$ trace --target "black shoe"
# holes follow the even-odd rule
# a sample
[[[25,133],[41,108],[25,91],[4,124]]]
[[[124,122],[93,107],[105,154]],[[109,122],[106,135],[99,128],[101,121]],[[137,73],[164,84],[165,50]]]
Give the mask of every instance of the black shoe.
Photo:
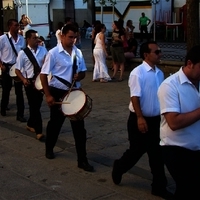
[[[18,116],[17,116],[16,120],[22,122],[27,122],[27,121],[24,117]]]
[[[51,152],[49,151],[50,152],[46,151],[46,155],[45,153],[46,158],[50,159],[54,159],[55,157],[54,153],[53,152],[52,150]]]
[[[158,190],[154,190],[152,189],[151,193],[152,195],[162,197],[164,199],[169,200],[173,200],[174,198],[174,194],[168,191],[167,189],[159,191]]]
[[[112,175],[112,179],[115,184],[118,185],[121,183],[123,173],[122,173],[118,170],[117,169],[117,161],[119,160],[115,160],[113,166]]]
[[[6,116],[6,111],[2,110],[1,109],[1,114],[2,116]]]
[[[11,109],[8,107],[7,106],[6,111],[9,111]]]
[[[84,171],[93,172],[94,170],[93,166],[92,166],[87,162],[81,162],[83,163],[78,163],[78,167],[84,170]]]

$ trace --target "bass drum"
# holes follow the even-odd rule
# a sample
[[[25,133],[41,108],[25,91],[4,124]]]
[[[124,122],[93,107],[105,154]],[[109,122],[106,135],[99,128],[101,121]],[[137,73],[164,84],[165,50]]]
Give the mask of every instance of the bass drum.
[[[37,75],[34,85],[35,83],[35,88],[40,91],[43,91],[42,82],[41,84],[40,75],[39,73],[38,76]],[[49,83],[52,77],[52,76],[50,73],[47,77],[48,83]]]
[[[16,67],[15,63],[10,69],[9,71],[9,75],[15,80],[13,81],[19,82],[22,80],[16,75],[15,70],[15,65]]]
[[[69,93],[67,93],[63,99],[61,107],[63,114],[71,120],[75,121],[78,120],[82,120],[91,112],[92,108],[92,99],[82,91],[80,90],[74,90]]]

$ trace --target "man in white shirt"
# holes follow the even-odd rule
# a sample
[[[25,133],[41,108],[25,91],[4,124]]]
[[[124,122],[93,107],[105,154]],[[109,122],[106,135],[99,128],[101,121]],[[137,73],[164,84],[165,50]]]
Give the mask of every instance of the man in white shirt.
[[[39,38],[37,32],[37,31],[31,29],[26,32],[27,48],[23,50],[20,51],[17,59],[16,66],[16,70],[15,70],[17,75],[22,81],[25,87],[25,89],[28,101],[29,107],[29,118],[27,124],[27,128],[28,130],[36,133],[36,139],[41,140],[39,141],[44,141],[44,136],[42,133],[42,119],[40,110],[43,99],[43,94],[41,91],[37,90],[34,84],[35,81],[37,76],[38,76],[45,58],[47,51],[45,47],[38,45]],[[27,51],[36,59],[32,62],[25,52],[27,52]],[[36,64],[35,62],[37,62],[37,66]]]
[[[46,58],[41,71],[41,75],[40,75],[47,103],[50,108],[50,119],[47,126],[46,133],[46,158],[51,159],[55,157],[53,150],[56,143],[63,123],[66,117],[61,110],[61,105],[56,105],[55,102],[59,101],[70,91],[72,86],[75,89],[80,89],[81,85],[80,82],[85,76],[85,71],[87,70],[81,50],[77,48],[74,44],[76,40],[78,29],[74,24],[68,24],[63,27],[61,37],[61,43],[49,51]],[[70,121],[75,141],[76,149],[78,160],[78,167],[91,172],[95,169],[88,162],[86,155],[86,131],[84,125],[84,120],[80,119],[75,121],[71,120]],[[48,85],[47,76],[51,73],[53,78]],[[73,81],[77,81],[75,85],[73,85]],[[72,66],[76,66],[77,70]]]
[[[199,190],[200,186],[200,91],[199,93],[200,85],[200,45],[193,47],[187,54],[185,60],[185,66],[181,67],[179,71],[166,79],[161,85],[158,91],[158,95],[160,104],[161,115],[161,122],[160,135],[161,141],[160,143],[162,150],[165,163],[171,175],[176,183],[175,199],[181,200],[192,199],[200,199],[200,194]]]
[[[156,42],[144,42],[140,48],[140,54],[143,60],[143,63],[131,71],[129,78],[130,96],[131,100],[129,106],[130,113],[127,125],[128,129],[128,135],[130,146],[126,151],[121,158],[114,161],[112,176],[113,182],[118,185],[121,182],[122,176],[125,173],[133,167],[146,152],[149,158],[149,162],[151,170],[153,176],[153,180],[151,185],[152,189],[151,193],[156,196],[159,196],[163,198],[167,198],[172,196],[172,194],[166,190],[167,182],[164,169],[164,163],[162,158],[161,149],[159,145],[160,113],[159,104],[157,94],[157,90],[161,83],[164,79],[164,75],[162,71],[156,66],[160,61],[161,55],[161,51]]]
[[[1,109],[1,114],[2,116],[6,116],[6,111],[8,106],[9,100],[10,91],[12,87],[12,79],[9,74],[9,71],[11,67],[15,64],[18,52],[22,49],[25,48],[26,44],[24,39],[23,36],[22,36],[18,34],[19,28],[19,24],[17,20],[15,19],[9,19],[7,24],[9,29],[9,30],[8,34],[3,34],[5,35],[0,36],[0,67],[2,71],[2,88]],[[24,117],[24,109],[23,86],[22,82],[14,82],[15,91],[16,97],[17,113],[17,117],[16,119],[21,122],[26,122],[26,120]],[[12,49],[12,45],[13,43],[13,47]]]

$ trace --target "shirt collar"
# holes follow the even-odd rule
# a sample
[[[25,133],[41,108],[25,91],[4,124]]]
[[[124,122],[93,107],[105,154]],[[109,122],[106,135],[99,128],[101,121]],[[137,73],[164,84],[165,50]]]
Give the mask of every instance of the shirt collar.
[[[156,72],[157,74],[158,70],[157,66],[155,66],[155,70],[153,69],[152,68],[146,61],[142,61],[144,62],[142,63],[144,67],[146,70],[147,71],[151,71],[151,70]]]
[[[59,43],[58,46],[59,53],[64,52],[66,52],[63,47],[61,43]],[[77,48],[74,44],[72,50],[72,55],[74,54],[74,50],[76,53]]]
[[[186,82],[190,83],[191,85],[192,83],[187,77],[183,71],[183,67],[181,67],[178,72],[178,76],[181,84],[185,83]]]

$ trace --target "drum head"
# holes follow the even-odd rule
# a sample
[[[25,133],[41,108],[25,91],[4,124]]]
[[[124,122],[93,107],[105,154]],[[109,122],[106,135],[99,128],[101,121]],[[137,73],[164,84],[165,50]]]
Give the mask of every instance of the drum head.
[[[36,77],[35,84],[35,88],[38,90],[42,90],[43,89],[42,84],[40,78],[40,74]],[[52,77],[52,76],[50,73],[47,77],[48,83],[49,83]]]
[[[16,77],[17,76],[15,72],[15,63],[10,69],[9,71],[9,75],[12,77]]]
[[[17,77],[16,73],[15,72],[15,68],[16,64],[15,64],[10,68],[9,73],[9,75],[12,77]],[[23,71],[23,67],[21,71],[22,73]]]
[[[86,101],[86,96],[84,92],[79,90],[75,90],[70,92],[69,97],[67,94],[64,98],[62,102],[69,102],[69,104],[62,104],[61,106],[62,112],[66,115],[73,115],[80,111],[81,109],[84,105]]]

